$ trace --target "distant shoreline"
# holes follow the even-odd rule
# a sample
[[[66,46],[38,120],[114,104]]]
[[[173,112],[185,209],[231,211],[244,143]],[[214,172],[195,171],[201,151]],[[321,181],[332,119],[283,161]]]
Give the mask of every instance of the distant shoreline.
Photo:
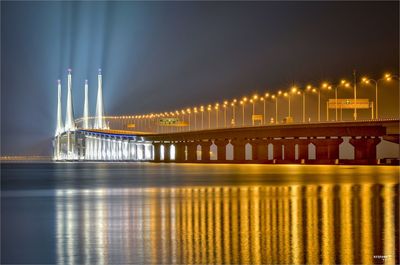
[[[38,162],[51,162],[53,161],[51,156],[1,156],[0,159],[0,163],[13,163]]]

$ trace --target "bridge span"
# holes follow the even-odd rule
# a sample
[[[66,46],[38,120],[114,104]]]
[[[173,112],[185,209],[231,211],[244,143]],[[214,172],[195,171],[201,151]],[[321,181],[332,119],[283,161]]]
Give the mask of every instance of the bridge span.
[[[384,143],[391,145],[397,150],[397,156],[393,157],[398,161],[399,141],[399,119],[381,120],[323,123],[270,125],[193,131],[168,133],[148,133],[128,131],[108,130],[78,130],[61,134],[54,142],[56,160],[109,161],[144,161],[190,163],[288,163],[321,164],[347,163],[356,164],[376,164],[380,162],[377,156],[377,146]],[[345,144],[352,145],[354,156],[346,159],[340,157],[340,149]]]

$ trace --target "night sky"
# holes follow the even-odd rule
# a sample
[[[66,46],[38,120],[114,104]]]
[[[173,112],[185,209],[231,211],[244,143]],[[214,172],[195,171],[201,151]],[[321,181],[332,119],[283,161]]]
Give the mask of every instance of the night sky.
[[[51,139],[55,131],[56,119],[57,79],[62,79],[63,89],[63,117],[65,118],[66,84],[67,68],[72,68],[75,118],[82,116],[84,79],[89,79],[90,111],[94,114],[97,83],[97,68],[102,67],[105,110],[107,115],[132,114],[172,110],[189,106],[211,103],[268,89],[272,91],[307,82],[317,83],[323,80],[336,80],[342,77],[350,78],[353,69],[377,78],[385,71],[398,73],[399,47],[399,2],[282,2],[56,2],[7,2],[1,1],[1,155],[49,155],[52,149]]]

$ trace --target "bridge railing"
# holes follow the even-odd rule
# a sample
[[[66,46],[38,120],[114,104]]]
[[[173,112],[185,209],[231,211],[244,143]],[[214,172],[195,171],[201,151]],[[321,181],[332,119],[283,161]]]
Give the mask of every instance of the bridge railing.
[[[237,128],[249,127],[272,126],[280,125],[282,126],[289,125],[336,123],[358,122],[375,121],[391,121],[398,120],[398,118],[367,119],[353,120],[349,119],[338,121],[333,120],[325,121],[319,121],[311,120],[306,122],[298,121],[286,121],[284,120],[278,123],[273,122],[252,124],[248,122],[236,125],[237,124],[226,124],[223,122],[216,123],[216,121],[208,123],[208,120],[202,124],[192,117],[191,118],[189,123],[189,117],[186,117],[187,122],[179,124],[165,124],[161,122],[159,117],[146,118],[131,116],[106,116],[105,120],[108,126],[112,130],[116,130],[136,132],[159,133],[168,133],[183,132],[220,129]],[[81,118],[76,120],[77,129],[83,129],[83,118]],[[89,124],[93,124],[94,117],[89,117]]]

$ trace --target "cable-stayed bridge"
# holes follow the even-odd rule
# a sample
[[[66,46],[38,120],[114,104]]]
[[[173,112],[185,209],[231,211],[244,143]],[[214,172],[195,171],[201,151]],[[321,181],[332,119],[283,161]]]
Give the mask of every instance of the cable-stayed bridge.
[[[66,117],[64,127],[61,112],[61,81],[58,82],[57,130],[54,140],[54,159],[60,161],[143,161],[192,163],[196,162],[209,163],[275,163],[336,164],[345,163],[368,164],[387,163],[382,158],[398,162],[399,140],[399,118],[379,118],[378,109],[374,108],[374,102],[367,99],[331,99],[321,104],[320,90],[308,87],[303,89],[293,87],[287,92],[278,92],[274,95],[267,93],[250,97],[244,97],[240,100],[225,101],[220,104],[201,106],[172,112],[154,113],[143,115],[105,116],[102,95],[102,76],[100,70],[98,76],[98,85],[96,115],[90,118],[88,108],[88,81],[85,82],[84,117],[74,120],[72,97],[72,78],[70,69],[68,75]],[[317,120],[307,119],[306,104],[307,92],[318,94]],[[302,99],[300,120],[293,119],[291,112],[296,112],[290,102],[290,97],[300,95]],[[362,108],[371,113],[370,118],[361,120],[356,115]],[[343,110],[354,112],[351,121],[343,118]],[[286,99],[288,103],[283,110],[278,107],[278,100]],[[322,104],[326,105],[326,119],[322,119],[321,108]],[[379,155],[379,150],[390,149],[389,154]],[[342,81],[341,85],[349,87],[349,83]],[[375,107],[379,105],[376,97]],[[333,87],[324,85],[328,90]],[[283,112],[288,115],[282,117]]]

